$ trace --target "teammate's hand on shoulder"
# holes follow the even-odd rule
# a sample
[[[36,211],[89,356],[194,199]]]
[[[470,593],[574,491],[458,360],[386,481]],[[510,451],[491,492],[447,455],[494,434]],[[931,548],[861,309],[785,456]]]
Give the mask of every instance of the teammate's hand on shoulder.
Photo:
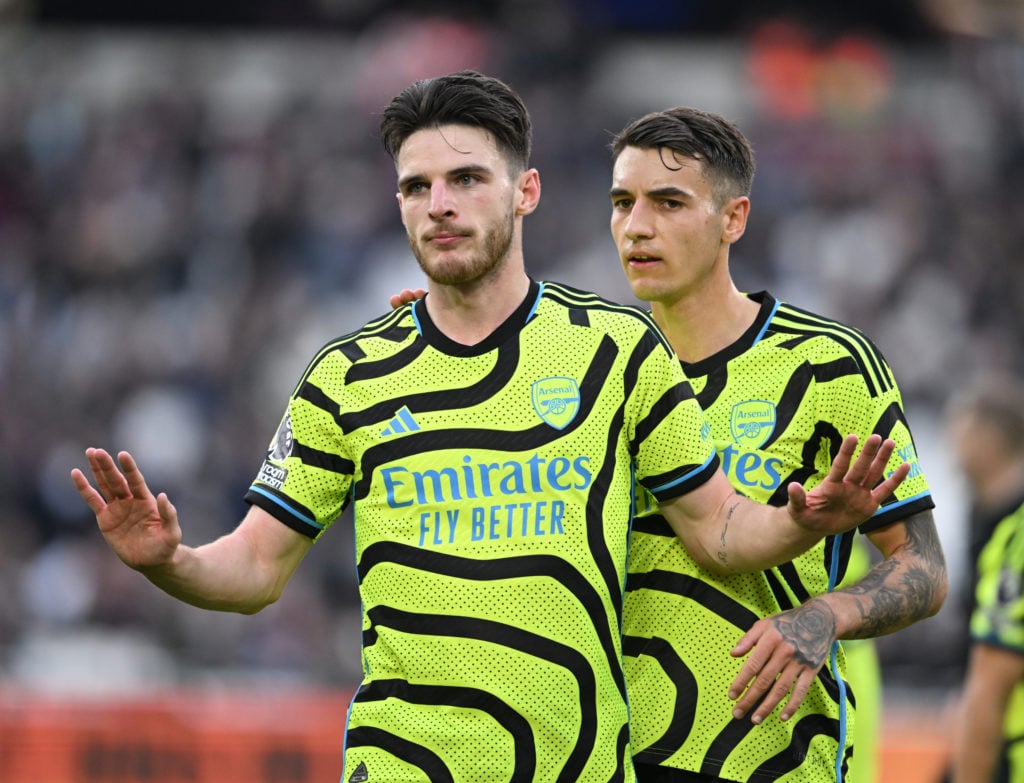
[[[425,289],[419,288],[414,290],[406,288],[401,290],[398,294],[393,295],[388,299],[392,309],[397,309],[402,306],[415,301],[421,298],[427,293]]]

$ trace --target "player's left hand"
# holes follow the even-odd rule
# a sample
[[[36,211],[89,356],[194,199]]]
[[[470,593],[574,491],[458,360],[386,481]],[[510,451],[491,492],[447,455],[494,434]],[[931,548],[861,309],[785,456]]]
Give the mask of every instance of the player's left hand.
[[[779,718],[784,721],[792,716],[805,698],[814,679],[827,659],[831,646],[836,640],[836,618],[825,600],[811,600],[803,605],[757,621],[729,653],[736,658],[751,653],[730,685],[729,698],[737,701],[732,715],[739,720],[753,710],[751,717],[752,723],[759,724],[786,698]]]
[[[868,436],[856,461],[852,459],[858,443],[857,435],[846,436],[824,480],[809,492],[798,482],[791,482],[788,487],[788,510],[794,522],[806,531],[822,536],[845,532],[871,517],[884,499],[894,492],[910,472],[910,464],[904,462],[886,478],[885,471],[895,446],[895,442],[875,434]]]
[[[424,289],[409,289],[407,288],[402,290],[397,294],[391,296],[388,301],[393,309],[397,309],[402,306],[421,298],[427,293]]]

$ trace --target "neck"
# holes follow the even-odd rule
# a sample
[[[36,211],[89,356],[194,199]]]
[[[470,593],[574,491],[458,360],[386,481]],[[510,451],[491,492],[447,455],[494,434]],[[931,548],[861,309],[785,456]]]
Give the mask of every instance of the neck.
[[[443,285],[431,281],[425,304],[432,320],[439,330],[452,340],[463,345],[475,345],[487,337],[509,317],[519,306],[527,294],[530,283],[523,266],[506,263],[485,278],[461,285]]]
[[[652,313],[655,320],[665,333],[680,360],[692,363],[706,359],[735,342],[752,324],[759,309],[759,305],[739,291],[730,278],[714,287],[707,287],[670,301],[652,303]]]

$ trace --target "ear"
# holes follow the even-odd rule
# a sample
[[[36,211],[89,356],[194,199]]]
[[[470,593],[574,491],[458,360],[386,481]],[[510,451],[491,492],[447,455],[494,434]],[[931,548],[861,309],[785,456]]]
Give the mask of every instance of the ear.
[[[516,201],[516,217],[530,214],[536,209],[541,193],[541,188],[538,169],[532,168],[520,174],[517,182]]]
[[[728,200],[723,209],[723,242],[731,244],[739,240],[744,235],[750,208],[750,199],[746,195]]]
[[[396,192],[396,199],[399,207],[401,220],[403,225],[406,225],[405,214],[404,216],[403,205],[404,207],[403,197],[401,192]]]

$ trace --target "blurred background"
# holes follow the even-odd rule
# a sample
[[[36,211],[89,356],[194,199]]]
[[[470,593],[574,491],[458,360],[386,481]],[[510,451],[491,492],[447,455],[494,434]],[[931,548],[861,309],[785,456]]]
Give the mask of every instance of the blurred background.
[[[198,544],[230,530],[247,509],[241,499],[262,460],[292,385],[318,346],[385,311],[389,293],[423,283],[399,224],[393,168],[375,137],[380,110],[412,80],[470,66],[502,78],[523,94],[535,122],[535,156],[545,190],[540,209],[525,223],[528,271],[630,301],[608,231],[611,134],[646,111],[686,103],[726,115],[752,139],[758,160],[749,230],[732,254],[737,282],[859,326],[893,364],[937,506],[954,592],[939,616],[879,642],[888,703],[947,704],[962,676],[966,498],[944,433],[944,407],[952,389],[986,370],[1024,373],[1024,14],[1022,0],[864,0],[855,4],[688,0],[509,0],[486,2],[335,0],[149,3],[0,0],[0,693],[110,696],[174,688],[350,688],[359,680],[359,617],[350,529],[342,520],[318,543],[278,604],[252,618],[201,612],[168,599],[110,555],[67,476],[89,444],[134,452],[152,487],[169,492],[184,522],[186,543]]]

